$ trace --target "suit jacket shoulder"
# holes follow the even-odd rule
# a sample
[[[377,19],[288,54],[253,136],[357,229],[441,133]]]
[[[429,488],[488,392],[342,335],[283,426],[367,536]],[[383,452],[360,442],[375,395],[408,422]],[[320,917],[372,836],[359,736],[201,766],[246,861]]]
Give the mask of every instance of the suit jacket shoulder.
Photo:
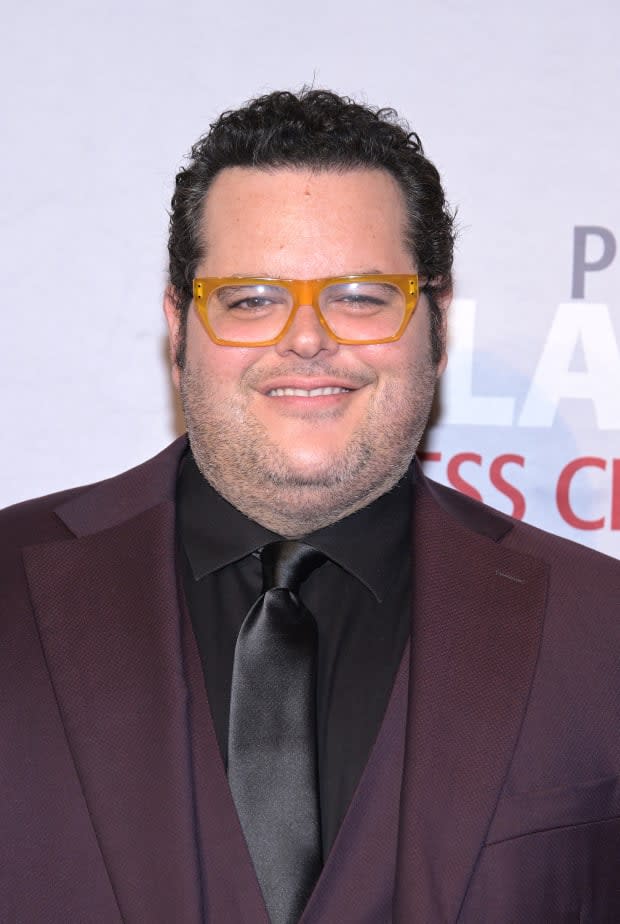
[[[188,444],[186,438],[182,436],[154,457],[122,473],[92,484],[79,486],[15,504],[0,511],[0,548],[4,551],[9,548],[66,538],[74,530],[77,535],[114,525],[174,495],[174,486],[179,461]],[[69,521],[69,533],[61,524]]]
[[[591,582],[591,577],[603,575],[608,576],[612,588],[617,586],[620,579],[620,560],[516,519],[453,489],[424,477],[423,481],[432,496],[455,521],[467,529],[486,536],[495,541],[548,562],[553,570],[579,581]],[[620,596],[614,600],[620,606]]]

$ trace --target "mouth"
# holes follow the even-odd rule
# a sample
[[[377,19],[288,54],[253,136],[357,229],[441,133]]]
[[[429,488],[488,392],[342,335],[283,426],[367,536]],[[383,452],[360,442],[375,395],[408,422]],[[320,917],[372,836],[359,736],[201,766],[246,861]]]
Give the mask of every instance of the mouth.
[[[354,389],[338,386],[322,386],[309,389],[294,387],[279,387],[270,389],[265,393],[269,397],[295,397],[310,398],[350,393]]]
[[[368,383],[360,376],[328,373],[313,375],[298,374],[294,373],[274,375],[264,379],[257,385],[257,389],[266,397],[275,398],[288,398],[307,399],[332,398],[350,394],[358,390]]]

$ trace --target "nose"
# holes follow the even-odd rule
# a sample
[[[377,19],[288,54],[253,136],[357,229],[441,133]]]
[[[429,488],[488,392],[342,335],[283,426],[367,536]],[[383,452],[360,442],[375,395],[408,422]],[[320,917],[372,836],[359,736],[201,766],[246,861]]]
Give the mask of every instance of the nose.
[[[276,351],[281,355],[292,352],[304,358],[311,358],[324,351],[330,354],[338,350],[339,344],[322,325],[318,314],[312,305],[300,305],[295,313],[291,324],[284,336],[275,346]]]

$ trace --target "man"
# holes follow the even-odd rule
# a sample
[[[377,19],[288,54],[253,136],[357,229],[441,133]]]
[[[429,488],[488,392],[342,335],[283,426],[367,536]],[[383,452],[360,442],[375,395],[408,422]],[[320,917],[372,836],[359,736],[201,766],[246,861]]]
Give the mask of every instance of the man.
[[[375,111],[323,91],[271,94],[219,118],[177,177],[170,226],[170,283],[165,300],[174,376],[181,393],[189,435],[143,466],[109,481],[16,506],[2,515],[3,856],[0,919],[13,922],[312,922],[512,924],[620,920],[620,701],[618,690],[620,567],[615,561],[520,523],[427,480],[413,460],[445,361],[445,325],[451,290],[453,226],[436,170],[391,111]]]

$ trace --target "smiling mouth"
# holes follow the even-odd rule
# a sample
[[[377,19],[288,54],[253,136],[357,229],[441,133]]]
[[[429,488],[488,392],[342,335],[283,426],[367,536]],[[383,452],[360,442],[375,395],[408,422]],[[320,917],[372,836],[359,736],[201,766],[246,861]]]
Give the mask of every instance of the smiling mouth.
[[[343,387],[329,386],[310,389],[296,388],[291,387],[281,388],[275,388],[268,391],[266,396],[283,397],[289,396],[300,397],[315,397],[348,393],[353,390]]]

